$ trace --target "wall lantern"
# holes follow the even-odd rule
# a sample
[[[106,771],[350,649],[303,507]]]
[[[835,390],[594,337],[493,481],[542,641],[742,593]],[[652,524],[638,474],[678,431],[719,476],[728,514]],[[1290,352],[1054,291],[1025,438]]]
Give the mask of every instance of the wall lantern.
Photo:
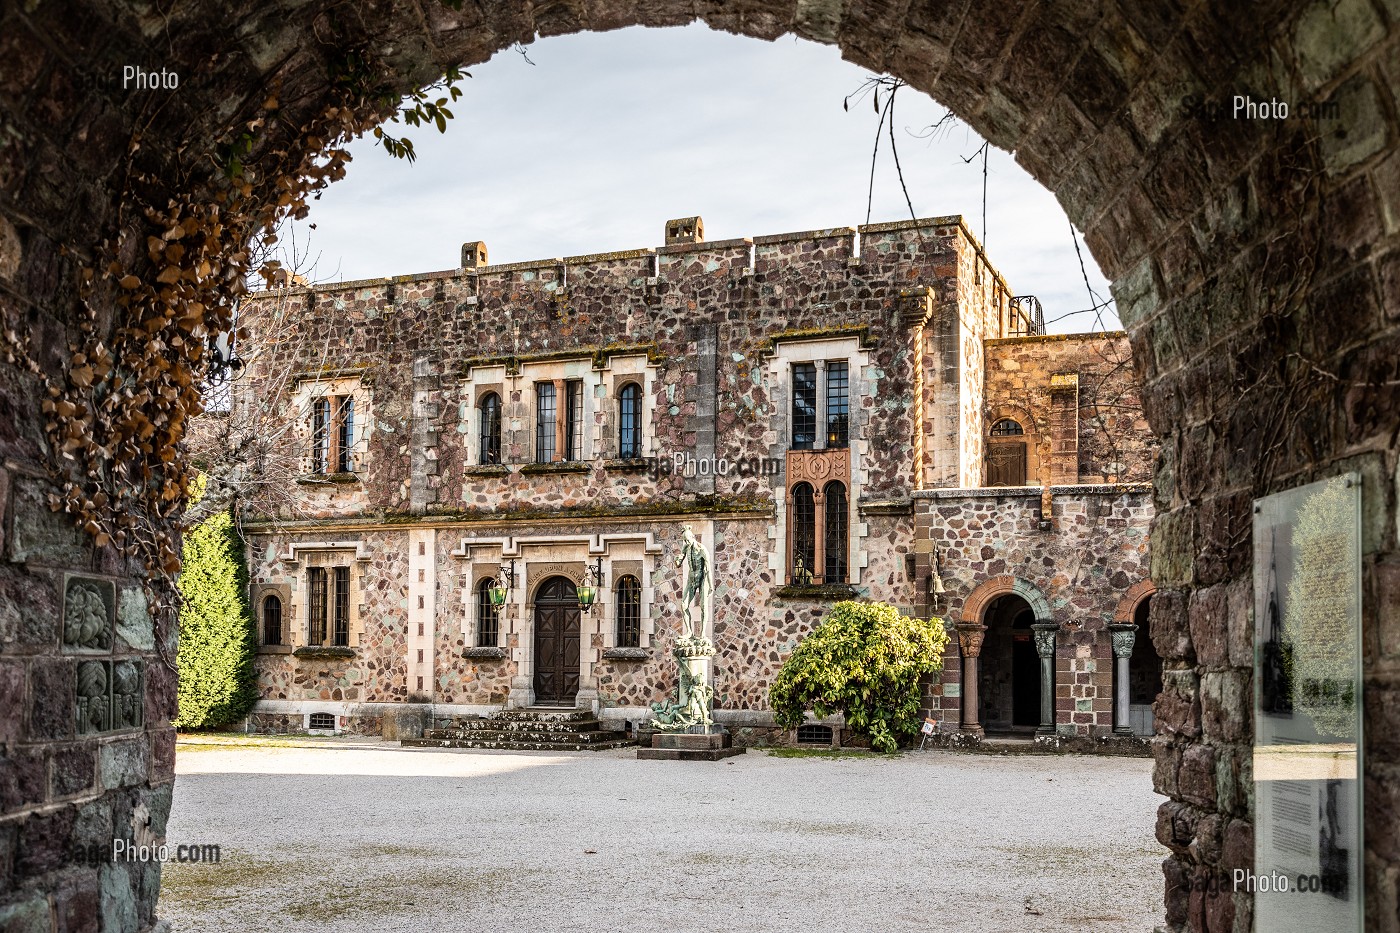
[[[577,595],[580,609],[585,612],[591,612],[596,603],[602,581],[601,557],[595,559],[595,565],[586,569],[583,583],[577,587]]]
[[[509,564],[501,567],[496,578],[488,591],[491,604],[497,611],[504,606],[514,585],[515,569],[515,562],[513,558]]]

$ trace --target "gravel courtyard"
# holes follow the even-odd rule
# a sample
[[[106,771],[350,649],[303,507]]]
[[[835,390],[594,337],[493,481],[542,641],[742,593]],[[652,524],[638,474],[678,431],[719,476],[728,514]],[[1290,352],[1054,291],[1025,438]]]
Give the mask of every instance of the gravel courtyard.
[[[572,755],[404,749],[394,745],[311,740],[287,745],[181,745],[168,843],[219,843],[223,859],[216,865],[166,864],[159,912],[180,933],[263,930],[548,933],[552,931],[756,931],[1091,931],[1149,933],[1160,920],[1163,856],[1152,834],[1156,805],[1148,760],[1087,757],[1020,757],[913,751],[900,757],[779,758],[758,750],[720,763],[639,762],[632,751]]]

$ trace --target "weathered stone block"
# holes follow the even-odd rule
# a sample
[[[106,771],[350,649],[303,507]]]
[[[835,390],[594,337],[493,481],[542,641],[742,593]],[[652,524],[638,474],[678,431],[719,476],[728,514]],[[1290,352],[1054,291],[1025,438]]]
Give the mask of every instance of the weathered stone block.
[[[69,806],[51,812],[31,814],[21,823],[19,834],[19,857],[17,863],[17,873],[22,878],[38,877],[65,866],[68,862],[73,828],[77,812],[73,807]]]
[[[8,933],[51,933],[52,929],[51,913],[47,899],[42,895],[32,895],[6,907],[0,907],[0,929]]]
[[[99,874],[95,868],[66,876],[53,893],[54,911],[57,922],[57,929],[66,933],[100,933],[101,924],[99,888]]]
[[[53,512],[47,503],[48,485],[26,477],[14,477],[13,481],[12,514],[12,530],[10,538],[10,559],[16,563],[33,562],[68,567],[86,567],[90,560],[90,546],[88,540],[67,515]]]
[[[1384,110],[1380,94],[1375,85],[1362,73],[1344,82],[1329,98],[1340,107],[1340,117],[1324,124],[1320,144],[1328,171],[1333,174],[1339,174],[1384,149],[1391,131],[1391,125]]]
[[[1216,802],[1216,752],[1213,747],[1202,745],[1193,745],[1183,753],[1181,766],[1178,776],[1179,793],[1184,800],[1205,808],[1214,809]]]
[[[1188,614],[1191,639],[1199,664],[1205,669],[1218,670],[1229,666],[1228,645],[1228,592],[1226,586],[1214,586],[1192,592],[1188,604]]]
[[[65,739],[73,736],[75,731],[74,700],[76,693],[76,662],[62,658],[36,658],[29,665],[29,712],[28,735],[31,740]]]
[[[1200,679],[1200,693],[1202,732],[1207,740],[1227,743],[1241,741],[1252,733],[1253,702],[1249,687],[1251,677],[1241,672],[1204,672]]]
[[[89,743],[62,746],[54,751],[51,762],[50,793],[55,797],[63,797],[83,792],[92,788],[96,780],[96,747]]]
[[[47,795],[44,758],[42,750],[11,748],[5,758],[0,758],[0,813],[8,813],[43,803]]]
[[[129,648],[140,651],[152,651],[155,646],[153,622],[148,609],[146,597],[141,587],[137,586],[121,587],[117,603],[116,624],[118,636]]]

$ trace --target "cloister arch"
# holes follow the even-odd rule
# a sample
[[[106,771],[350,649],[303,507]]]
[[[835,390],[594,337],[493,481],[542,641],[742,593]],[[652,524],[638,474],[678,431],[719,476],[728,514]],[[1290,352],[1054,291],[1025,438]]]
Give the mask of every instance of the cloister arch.
[[[982,624],[987,607],[998,597],[1007,594],[1019,595],[1031,607],[1037,623],[1054,624],[1053,612],[1047,599],[1034,584],[1013,575],[1003,575],[986,580],[975,588],[964,600],[960,617],[964,624]]]
[[[343,107],[384,114],[399,94],[535,36],[704,21],[714,28],[769,41],[787,33],[840,46],[843,56],[872,70],[892,72],[942,102],[1056,193],[1113,285],[1120,315],[1129,330],[1149,421],[1162,440],[1153,542],[1153,628],[1170,677],[1158,705],[1157,788],[1167,795],[1157,833],[1173,854],[1164,866],[1167,927],[1205,932],[1252,928],[1244,901],[1191,896],[1191,883],[1243,865],[1250,855],[1248,674],[1223,694],[1201,695],[1198,672],[1231,667],[1214,629],[1192,625],[1199,604],[1229,602],[1250,588],[1250,499],[1313,478],[1356,468],[1366,483],[1366,623],[1377,633],[1367,658],[1367,869],[1374,931],[1397,913],[1394,873],[1400,868],[1400,749],[1393,741],[1400,695],[1400,567],[1396,546],[1395,440],[1400,421],[1400,159],[1395,153],[1400,17],[1392,3],[1220,4],[1048,0],[986,5],[969,0],[741,0],[731,3],[664,0],[452,5],[422,0],[248,8],[199,0],[166,9],[76,2],[4,6],[0,21],[0,334],[0,523],[4,536],[0,576],[0,697],[26,715],[0,724],[7,759],[29,761],[73,746],[74,659],[64,655],[60,622],[67,573],[95,577],[133,606],[141,576],[116,549],[47,509],[50,492],[62,494],[44,380],[78,388],[110,378],[72,355],[79,338],[108,342],[127,324],[124,291],[158,283],[147,236],[167,233],[133,199],[159,210],[180,197],[207,208],[235,182],[251,206],[275,202],[283,193],[271,164],[307,168]],[[163,814],[173,781],[174,734],[161,720],[174,707],[174,674],[154,649],[132,649],[144,662],[145,724],[115,744],[134,749],[119,788],[90,787],[54,803],[43,789],[5,800],[19,840],[50,839],[54,853],[79,850],[61,841],[80,807],[105,797],[139,802],[116,812]],[[64,859],[16,862],[18,899],[53,886]],[[1292,102],[1299,116],[1281,120],[1232,119],[1234,96]],[[123,65],[177,72],[178,89],[140,92],[120,87]],[[134,929],[151,923],[154,887],[133,872]],[[156,418],[150,463],[163,463],[182,427]],[[172,619],[157,610],[150,644],[164,644]],[[182,352],[167,343],[161,359],[176,369]]]

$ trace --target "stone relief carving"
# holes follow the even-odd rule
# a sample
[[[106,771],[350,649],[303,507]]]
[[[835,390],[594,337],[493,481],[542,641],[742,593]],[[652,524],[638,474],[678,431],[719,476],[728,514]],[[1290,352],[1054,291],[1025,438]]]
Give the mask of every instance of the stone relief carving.
[[[112,718],[111,729],[139,728],[143,724],[144,696],[142,689],[141,662],[136,660],[114,661],[111,676],[112,685],[111,708]]]
[[[1043,659],[1051,658],[1055,655],[1056,633],[1055,628],[1046,628],[1034,627],[1033,633],[1036,649],[1039,656]]]
[[[84,651],[108,651],[112,648],[115,599],[113,584],[107,581],[79,578],[68,579],[65,594],[63,639],[65,649]]]
[[[83,661],[77,669],[76,730],[79,734],[89,734],[107,731],[111,728],[111,718],[109,662],[97,660]]]
[[[1131,657],[1136,637],[1136,626],[1130,628],[1122,629],[1114,628],[1111,632],[1111,643],[1114,656],[1120,658]]]

